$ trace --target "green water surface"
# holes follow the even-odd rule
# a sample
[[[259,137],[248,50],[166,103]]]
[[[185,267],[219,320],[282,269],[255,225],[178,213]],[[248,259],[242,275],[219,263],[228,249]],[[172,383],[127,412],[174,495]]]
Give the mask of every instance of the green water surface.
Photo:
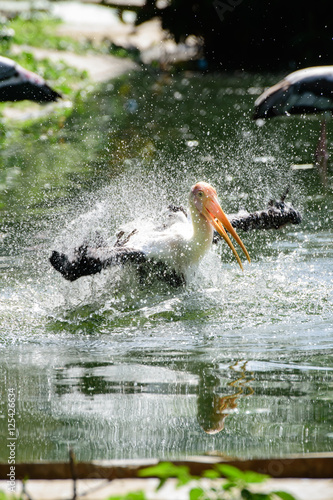
[[[200,75],[189,73],[163,75],[147,70],[105,85],[79,98],[65,120],[53,115],[28,125],[3,124],[1,132],[0,185],[0,461],[8,462],[8,395],[11,388],[15,392],[16,461],[67,460],[70,446],[79,460],[158,457],[171,458],[215,452],[238,457],[284,456],[290,453],[327,452],[333,449],[333,318],[332,167],[325,187],[319,172],[315,168],[292,169],[293,164],[311,164],[320,128],[319,118],[291,117],[257,124],[251,120],[252,105],[265,86],[274,83],[279,76],[239,74]],[[160,283],[139,284],[129,269],[110,270],[69,284],[47,262],[52,250],[69,250],[97,232],[108,240],[121,225],[131,221],[140,227],[149,217],[161,222],[165,208],[170,202],[186,205],[190,186],[200,179],[213,184],[226,213],[264,208],[270,199],[279,197],[289,186],[289,198],[303,214],[302,224],[267,232],[239,233],[252,258],[242,274],[226,245],[220,244],[206,257],[185,289],[176,290]],[[328,141],[332,152],[333,127],[328,123]]]

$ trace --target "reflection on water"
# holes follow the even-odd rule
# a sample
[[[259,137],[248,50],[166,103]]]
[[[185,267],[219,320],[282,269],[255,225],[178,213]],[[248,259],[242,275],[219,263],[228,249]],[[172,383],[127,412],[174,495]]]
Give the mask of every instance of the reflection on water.
[[[228,384],[231,393],[222,397],[219,393],[219,378],[213,373],[209,373],[203,372],[199,382],[198,407],[198,419],[201,426],[207,434],[215,434],[223,430],[225,426],[225,420],[227,416],[237,410],[237,400],[241,397],[252,395],[255,391],[247,384],[255,379],[249,378],[246,372],[247,362],[230,366],[230,369],[239,372],[240,376]],[[254,376],[251,372],[250,377]]]
[[[231,456],[268,456],[331,450],[333,385],[332,352],[333,297],[332,188],[323,189],[317,172],[290,170],[291,163],[307,163],[318,136],[315,120],[298,118],[267,123],[263,128],[248,120],[256,89],[260,94],[261,76],[245,75],[223,77],[183,75],[171,79],[141,74],[126,82],[118,81],[81,103],[60,132],[60,139],[41,142],[31,137],[3,148],[2,167],[11,174],[14,163],[20,171],[2,191],[0,233],[0,352],[0,459],[6,462],[6,392],[13,386],[17,394],[18,460],[67,460],[69,444],[79,459],[147,457],[175,457],[216,451]],[[301,226],[284,228],[280,231],[247,233],[241,236],[254,261],[241,273],[222,244],[207,256],[186,289],[175,290],[161,284],[140,285],[129,270],[108,270],[100,275],[68,283],[49,266],[48,259],[51,249],[68,249],[99,232],[104,239],[111,239],[116,229],[130,220],[142,225],[149,216],[160,221],[169,202],[186,204],[189,187],[198,179],[205,179],[216,187],[223,207],[228,214],[244,207],[253,210],[263,207],[270,198],[281,194],[289,184],[292,198],[305,217]],[[134,100],[136,109],[127,105]]]
[[[215,356],[205,350],[189,353],[186,349],[167,353],[156,350],[135,349],[129,344],[124,354],[112,354],[112,349],[93,341],[65,341],[66,348],[50,344],[42,349],[31,346],[20,347],[7,353],[10,364],[1,370],[7,387],[18,386],[17,425],[19,432],[18,453],[20,460],[68,460],[68,445],[72,446],[79,460],[105,458],[176,457],[193,454],[218,452],[228,456],[248,457],[281,455],[331,449],[330,435],[332,395],[332,371],[311,365],[251,360],[246,364],[225,358],[218,361],[212,361]],[[6,460],[6,446],[1,446],[1,460]]]

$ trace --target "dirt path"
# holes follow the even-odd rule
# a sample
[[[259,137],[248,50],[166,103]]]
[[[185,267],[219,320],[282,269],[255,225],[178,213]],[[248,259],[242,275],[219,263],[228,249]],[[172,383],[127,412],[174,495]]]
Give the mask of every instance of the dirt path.
[[[25,46],[13,46],[13,52],[18,53],[24,51],[32,52],[36,59],[42,59],[47,58],[53,62],[62,61],[71,66],[81,71],[88,71],[89,79],[96,83],[103,82],[138,69],[139,69],[139,65],[127,58],[121,58],[110,55],[97,55],[93,54],[83,55],[79,55],[72,52],[65,51],[61,51]]]

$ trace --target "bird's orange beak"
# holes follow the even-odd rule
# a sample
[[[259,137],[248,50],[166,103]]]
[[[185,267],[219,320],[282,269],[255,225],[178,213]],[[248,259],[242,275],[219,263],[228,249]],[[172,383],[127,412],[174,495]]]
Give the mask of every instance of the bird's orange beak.
[[[216,197],[210,196],[205,200],[202,212],[203,214],[215,229],[222,237],[227,243],[231,249],[237,260],[237,261],[243,271],[243,266],[237,252],[232,243],[226,231],[230,233],[242,249],[246,256],[248,261],[251,262],[250,257],[243,243],[238,235],[220,206]]]

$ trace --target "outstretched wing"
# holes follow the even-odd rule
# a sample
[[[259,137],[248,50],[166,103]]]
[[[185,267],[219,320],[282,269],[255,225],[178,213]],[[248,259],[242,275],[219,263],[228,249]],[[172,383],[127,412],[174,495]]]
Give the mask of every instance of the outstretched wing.
[[[82,244],[77,250],[76,248],[72,259],[66,254],[55,251],[53,251],[49,261],[55,269],[62,274],[64,278],[70,281],[74,281],[83,276],[97,274],[107,267],[129,263],[141,264],[147,261],[145,254],[142,252],[126,248],[104,247],[92,248]]]
[[[293,206],[289,203],[284,201],[285,195],[282,196],[280,201],[271,201],[267,209],[250,213],[245,210],[233,215],[228,215],[228,218],[232,226],[236,229],[240,229],[246,232],[253,230],[263,230],[278,229],[288,224],[300,224],[302,220],[300,212],[293,208]],[[214,232],[214,237],[213,242],[216,243],[221,239],[220,235],[216,232]]]
[[[96,248],[85,245],[81,245],[78,249],[75,249],[73,259],[63,253],[53,251],[49,261],[55,269],[62,274],[64,278],[70,281],[74,281],[83,276],[94,275],[109,267],[128,264],[134,264],[141,282],[146,282],[156,278],[165,281],[171,286],[178,287],[185,284],[185,278],[183,274],[177,272],[162,261],[153,259],[146,256],[144,252],[128,248],[120,247],[109,247],[105,246]]]

